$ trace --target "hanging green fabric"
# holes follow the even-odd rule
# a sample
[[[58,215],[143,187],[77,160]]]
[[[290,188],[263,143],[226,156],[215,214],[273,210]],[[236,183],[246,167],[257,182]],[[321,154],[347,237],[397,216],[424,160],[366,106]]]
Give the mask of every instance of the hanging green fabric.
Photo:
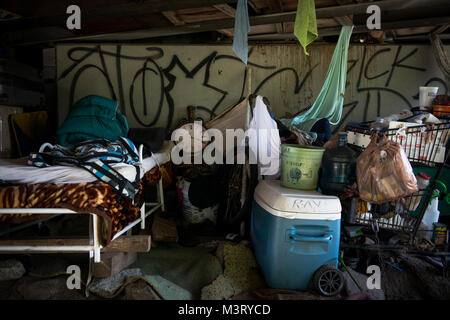
[[[341,120],[345,92],[349,43],[354,26],[343,26],[326,76],[324,84],[316,100],[309,110],[303,114],[291,119],[282,119],[281,122],[287,126],[295,125],[298,129],[305,131],[310,131],[315,122],[323,118],[327,118],[332,126],[336,124]]]
[[[316,18],[315,5],[314,0],[298,0],[298,4],[295,22],[294,29],[294,34],[298,39],[303,48],[306,55],[309,55],[306,50],[306,46],[308,45],[317,39],[318,35]]]

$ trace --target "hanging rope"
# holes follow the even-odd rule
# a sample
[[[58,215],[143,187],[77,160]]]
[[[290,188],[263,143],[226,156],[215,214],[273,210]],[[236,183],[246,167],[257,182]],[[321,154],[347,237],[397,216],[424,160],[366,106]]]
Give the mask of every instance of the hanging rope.
[[[432,49],[437,62],[441,70],[444,74],[446,78],[446,82],[448,88],[449,87],[450,81],[450,60],[448,56],[440,38],[438,34],[434,33],[431,33],[430,38],[431,43],[432,45]]]

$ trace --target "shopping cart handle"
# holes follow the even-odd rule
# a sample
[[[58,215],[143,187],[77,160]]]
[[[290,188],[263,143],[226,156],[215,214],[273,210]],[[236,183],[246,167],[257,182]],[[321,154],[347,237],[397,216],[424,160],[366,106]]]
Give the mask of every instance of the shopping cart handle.
[[[440,180],[437,179],[433,181],[435,182],[435,183],[443,187],[444,191],[442,192],[447,193],[447,188],[445,184]]]
[[[434,179],[435,187],[441,186],[443,189],[442,193],[441,191],[440,193],[438,189],[434,189],[433,194],[430,200],[430,205],[433,198],[437,197],[447,202],[447,204],[450,204],[450,193],[447,192],[447,188],[445,184],[440,180],[436,179],[435,181]]]

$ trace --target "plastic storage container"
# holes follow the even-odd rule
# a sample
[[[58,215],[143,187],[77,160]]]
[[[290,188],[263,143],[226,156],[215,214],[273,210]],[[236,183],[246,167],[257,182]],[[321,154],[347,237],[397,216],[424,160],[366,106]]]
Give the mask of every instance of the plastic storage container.
[[[434,116],[439,117],[449,117],[450,115],[450,106],[446,105],[433,105],[433,112]]]
[[[419,87],[419,102],[420,110],[427,110],[432,104],[433,99],[436,97],[439,87]]]
[[[285,187],[304,190],[315,190],[317,187],[320,167],[325,149],[320,147],[310,146],[302,146],[290,144],[283,144],[281,147],[282,152],[281,159],[281,185]]]
[[[356,169],[355,154],[347,145],[347,132],[340,132],[339,134],[338,147],[326,150],[323,157],[322,164],[322,173],[320,181],[320,186],[325,194],[331,194],[342,193],[346,187],[352,184],[356,177],[355,176]]]
[[[323,265],[331,265],[337,268],[340,236],[341,206],[339,199],[333,196],[325,196],[315,191],[303,191],[285,188],[280,185],[280,181],[272,180],[263,180],[258,185],[255,191],[251,219],[251,236],[257,260],[262,270],[268,285],[273,288],[299,290],[306,290],[315,272]]]

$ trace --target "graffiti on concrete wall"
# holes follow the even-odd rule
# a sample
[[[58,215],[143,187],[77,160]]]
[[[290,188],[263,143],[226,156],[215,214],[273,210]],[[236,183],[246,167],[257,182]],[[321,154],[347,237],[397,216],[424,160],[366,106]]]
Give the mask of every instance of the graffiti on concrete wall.
[[[183,47],[137,46],[140,50],[138,55],[131,46],[113,45],[74,45],[58,50],[58,94],[60,106],[67,113],[74,102],[88,93],[93,94],[98,90],[107,96],[118,101],[120,108],[133,126],[164,126],[171,129],[180,119],[187,105],[181,105],[188,102],[203,113],[205,120],[212,118],[226,108],[241,100],[246,93],[248,70],[226,47],[199,47],[187,55]],[[383,107],[393,105],[399,110],[416,106],[418,102],[418,88],[422,85],[440,86],[440,93],[449,91],[433,60],[433,69],[423,65],[415,56],[423,56],[424,47],[398,46],[378,47],[368,50],[366,46],[350,48],[344,110],[341,124],[347,121],[366,121],[383,114]],[[281,57],[266,57],[257,47],[250,49],[248,67],[252,69],[251,91],[255,94],[261,94],[276,102],[274,112],[281,117],[287,111],[294,114],[308,108],[321,88],[328,65],[327,61],[320,61],[320,47],[306,69],[295,65],[286,65]],[[406,91],[398,80],[399,75],[404,76],[409,71]],[[287,88],[282,91],[277,89],[285,84]],[[305,90],[312,92],[307,98]],[[328,50],[332,52],[334,48],[330,46]],[[281,77],[288,80],[282,82]]]
[[[397,47],[389,47],[378,50],[369,57],[367,53],[367,47],[363,47],[363,54],[361,58],[357,59],[349,59],[348,73],[357,72],[357,80],[353,89],[363,94],[362,100],[356,100],[344,103],[344,109],[347,109],[342,118],[341,123],[345,123],[345,120],[356,110],[363,115],[361,120],[366,121],[370,120],[367,115],[369,110],[371,100],[375,99],[376,116],[381,116],[381,111],[383,104],[383,97],[390,95],[396,96],[403,103],[402,108],[411,108],[417,106],[419,98],[419,87],[411,88],[416,90],[415,94],[409,97],[398,90],[392,84],[392,80],[394,73],[401,73],[403,69],[413,70],[418,72],[417,78],[420,86],[439,86],[441,93],[448,93],[448,88],[446,82],[441,78],[433,75],[429,78],[421,76],[421,73],[427,73],[427,68],[407,61],[418,53],[418,48],[404,48],[402,45]],[[386,61],[383,68],[378,68],[377,73],[371,75],[368,71],[372,62],[380,55],[395,51],[394,59]],[[361,84],[363,79],[368,81],[378,79],[385,79],[384,86],[365,86]],[[351,83],[347,82],[347,89]],[[359,68],[354,67],[359,64]],[[411,98],[415,103],[411,103]]]

